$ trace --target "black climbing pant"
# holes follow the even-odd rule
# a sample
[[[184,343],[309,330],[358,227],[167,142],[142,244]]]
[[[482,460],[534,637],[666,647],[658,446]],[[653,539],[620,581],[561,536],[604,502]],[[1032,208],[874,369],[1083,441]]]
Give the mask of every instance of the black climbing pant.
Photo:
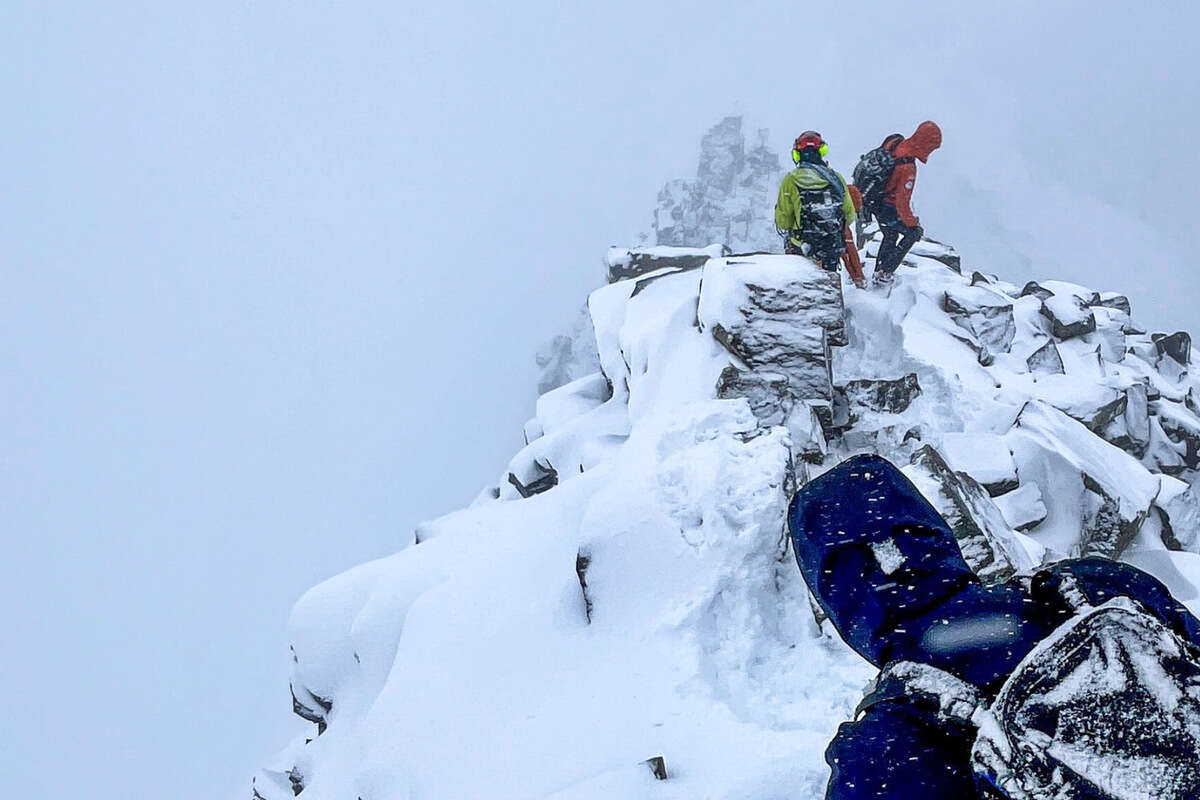
[[[919,225],[910,227],[904,224],[893,207],[883,204],[876,214],[880,227],[882,238],[876,259],[875,272],[877,276],[883,274],[890,275],[894,273],[912,247],[923,235],[923,230]]]

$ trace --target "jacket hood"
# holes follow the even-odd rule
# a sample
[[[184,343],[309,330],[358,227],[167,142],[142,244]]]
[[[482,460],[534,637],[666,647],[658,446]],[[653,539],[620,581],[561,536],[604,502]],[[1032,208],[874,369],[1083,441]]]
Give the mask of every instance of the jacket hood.
[[[913,135],[899,144],[894,151],[895,157],[914,157],[925,163],[933,151],[939,148],[942,142],[942,134],[938,125],[931,121],[925,121],[918,126]]]

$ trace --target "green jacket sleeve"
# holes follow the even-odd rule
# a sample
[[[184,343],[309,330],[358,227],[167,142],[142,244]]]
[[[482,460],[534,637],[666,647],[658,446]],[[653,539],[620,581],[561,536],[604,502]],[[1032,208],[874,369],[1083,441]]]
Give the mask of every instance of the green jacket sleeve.
[[[775,224],[778,229],[785,232],[798,228],[797,220],[800,212],[799,206],[800,202],[796,192],[795,185],[790,174],[786,174],[781,182],[775,212]]]

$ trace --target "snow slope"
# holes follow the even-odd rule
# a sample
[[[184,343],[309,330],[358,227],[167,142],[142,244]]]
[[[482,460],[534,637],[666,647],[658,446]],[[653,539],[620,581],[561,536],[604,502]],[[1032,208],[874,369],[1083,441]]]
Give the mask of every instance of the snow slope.
[[[928,240],[916,247],[889,293],[856,291],[802,258],[773,255],[729,256],[723,248],[619,251],[620,278],[590,294],[582,323],[556,346],[523,448],[470,507],[418,527],[410,547],[317,585],[298,602],[290,621],[295,709],[316,726],[269,762],[253,779],[257,798],[327,798],[819,798],[827,778],[822,751],[840,722],[849,717],[873,671],[815,617],[784,532],[785,504],[797,485],[855,452],[877,452],[897,462],[949,521],[970,564],[989,582],[1078,553],[1122,558],[1159,576],[1192,609],[1200,612],[1200,419],[1190,337],[1145,332],[1134,324],[1125,297],[1053,281],[1019,287],[962,267],[952,248]]]

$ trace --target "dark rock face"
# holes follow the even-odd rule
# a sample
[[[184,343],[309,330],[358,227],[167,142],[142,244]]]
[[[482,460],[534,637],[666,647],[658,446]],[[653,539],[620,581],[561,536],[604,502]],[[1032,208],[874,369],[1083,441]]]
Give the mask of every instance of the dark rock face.
[[[972,289],[946,293],[943,297],[942,308],[959,327],[971,333],[978,344],[992,356],[1009,350],[1016,332],[1012,303],[1005,303],[996,293],[976,287]],[[981,351],[981,364],[985,357]]]
[[[832,400],[832,384],[828,346],[823,329],[813,328],[798,330],[785,325],[762,321],[758,326],[741,326],[735,330],[729,330],[721,325],[713,326],[712,335],[733,354],[754,369],[766,368],[770,372],[781,372],[787,376],[791,393],[799,398]]]
[[[864,409],[875,412],[886,413],[902,413],[922,393],[916,374],[912,373],[896,380],[876,379],[869,379],[850,381],[842,389],[842,393],[845,398],[851,414]]]
[[[558,484],[558,473],[553,467],[535,461],[531,465],[531,469],[538,473],[531,478],[527,477],[527,482],[523,482],[518,476],[511,472],[508,473],[507,480],[524,499],[546,491]]]
[[[1029,372],[1036,374],[1065,374],[1065,368],[1059,351],[1053,339],[1047,339],[1045,343],[1029,356],[1026,361]]]
[[[1101,434],[1106,427],[1119,417],[1123,416],[1127,407],[1127,397],[1123,393],[1117,395],[1114,399],[1088,410],[1083,415],[1075,417],[1094,433]]]
[[[933,239],[925,238],[916,243],[910,251],[910,256],[916,256],[937,261],[957,273],[962,274],[961,258],[953,247]],[[906,263],[910,263],[906,258]]]
[[[1200,425],[1187,410],[1185,404],[1175,403],[1166,399],[1159,399],[1152,404],[1151,409],[1159,426],[1169,441],[1178,446],[1176,449],[1182,456],[1183,463],[1190,469],[1200,468]]]
[[[617,252],[610,252],[607,261],[609,283],[641,276],[654,271],[667,270],[685,271],[702,267],[709,258],[729,254],[728,248],[682,248],[673,248],[677,252],[661,249],[634,249]]]
[[[1168,335],[1160,334],[1152,334],[1152,339],[1159,355],[1165,355],[1181,365],[1186,366],[1190,363],[1191,343],[1190,335],[1182,330]]]
[[[708,321],[712,336],[752,371],[766,373],[768,377],[752,380],[757,387],[777,384],[778,375],[787,378],[789,396],[797,400],[831,402],[832,396],[829,347],[834,342],[845,337],[840,280],[837,275],[810,268],[798,269],[794,277],[780,276],[775,284],[742,276],[742,262],[730,259],[725,261],[714,260],[706,269],[701,291],[725,292],[737,302],[721,312],[720,318]],[[738,376],[738,385],[747,385],[748,378]],[[727,393],[733,384],[727,383]]]
[[[1029,281],[1023,288],[1020,293],[1020,297],[1035,296],[1041,300],[1044,300],[1054,295],[1052,291],[1043,287],[1035,281]]]
[[[668,776],[667,768],[665,762],[665,757],[658,755],[648,759],[643,762],[649,769],[655,779],[661,781],[667,780]]]
[[[298,684],[293,681],[290,686],[293,702],[293,713],[307,721],[317,724],[319,734],[323,733],[327,724],[327,716],[332,710],[332,701],[315,695],[303,686]]]
[[[1096,318],[1081,299],[1075,296],[1053,295],[1043,299],[1040,313],[1049,320],[1052,334],[1059,340],[1064,340],[1087,334],[1096,330]]]
[[[1086,489],[1081,527],[1080,556],[1097,556],[1114,559],[1120,556],[1136,536],[1145,518],[1143,514],[1130,521],[1122,518],[1118,501],[1110,495],[1085,473],[1083,478]]]
[[[1131,305],[1129,300],[1126,296],[1113,293],[1101,293],[1099,301],[1095,305],[1118,310],[1122,312],[1126,315],[1131,315]]]
[[[1163,539],[1169,548],[1177,550],[1194,550],[1200,537],[1200,495],[1194,486],[1180,495],[1168,501],[1159,509],[1163,523]]]
[[[1141,459],[1150,441],[1150,424],[1148,398],[1146,386],[1142,384],[1137,384],[1125,391],[1122,397],[1124,404],[1119,413],[1113,415],[1110,420],[1092,429],[1108,442]]]
[[[914,453],[911,464],[921,470],[937,487],[937,498],[929,498],[954,533],[964,558],[975,573],[987,583],[999,583],[1011,577],[1019,570],[1001,542],[1011,537],[1008,526],[1001,513],[982,486],[967,474],[953,472],[935,448],[927,444]]]
[[[593,603],[588,589],[587,572],[591,564],[591,554],[584,550],[580,550],[577,554],[576,565],[576,572],[582,595],[586,619],[589,625],[591,624],[593,611]]]
[[[755,371],[741,370],[731,365],[724,369],[718,379],[717,388],[717,398],[724,399],[743,397],[747,399],[756,417],[763,426],[783,425],[791,411],[795,402],[789,391],[789,382],[786,375],[765,371]]]

